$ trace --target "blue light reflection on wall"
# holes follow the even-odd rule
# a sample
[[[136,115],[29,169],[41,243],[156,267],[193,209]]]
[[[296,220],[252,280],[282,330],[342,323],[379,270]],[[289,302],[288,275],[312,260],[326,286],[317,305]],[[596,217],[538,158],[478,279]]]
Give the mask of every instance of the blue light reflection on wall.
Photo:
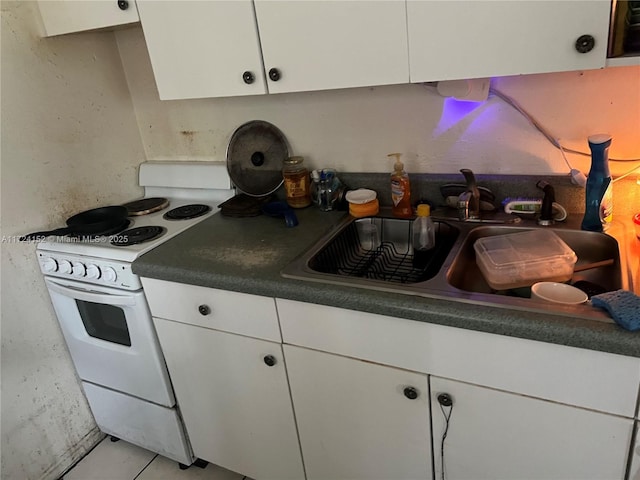
[[[452,97],[444,99],[442,114],[438,125],[433,133],[435,137],[439,136],[449,130],[467,116],[485,103],[484,101],[476,102],[458,100]]]

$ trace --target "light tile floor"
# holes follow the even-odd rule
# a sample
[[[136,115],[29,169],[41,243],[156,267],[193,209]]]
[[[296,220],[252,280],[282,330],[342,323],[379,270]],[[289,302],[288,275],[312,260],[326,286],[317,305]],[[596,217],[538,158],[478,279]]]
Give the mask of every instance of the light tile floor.
[[[166,458],[121,440],[116,442],[111,442],[108,436],[87,455],[59,480],[252,480],[241,475],[212,464],[203,469],[193,466],[185,470],[180,470],[177,462]]]

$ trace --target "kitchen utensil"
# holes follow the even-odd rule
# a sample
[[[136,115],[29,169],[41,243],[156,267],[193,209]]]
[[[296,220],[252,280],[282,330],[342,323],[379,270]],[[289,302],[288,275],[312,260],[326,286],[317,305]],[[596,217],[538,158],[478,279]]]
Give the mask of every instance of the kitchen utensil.
[[[283,183],[282,169],[283,161],[289,157],[289,148],[285,137],[279,129],[266,121],[254,120],[241,125],[232,135],[226,153],[227,170],[232,181],[238,189],[248,195],[257,197],[269,195],[277,190]]]
[[[574,268],[574,273],[596,268],[612,265],[613,265],[614,261],[614,259],[609,259],[605,260],[581,265],[576,265]]]
[[[575,305],[583,303],[588,300],[587,294],[578,288],[563,283],[551,282],[537,282],[531,288],[531,298],[536,300],[549,302],[560,303],[570,305]]]
[[[294,210],[286,202],[280,201],[268,203],[262,206],[262,211],[267,215],[274,217],[284,217],[286,226],[289,227],[294,227],[298,225],[298,220]]]
[[[234,217],[254,217],[262,214],[262,206],[271,200],[272,195],[268,195],[260,197],[253,197],[243,193],[234,196],[217,206],[223,216]]]
[[[53,235],[62,236],[71,234],[80,235],[96,235],[111,231],[125,225],[128,212],[127,208],[123,206],[108,206],[88,210],[69,217],[66,221],[67,226],[53,230],[36,232],[28,234],[20,238],[21,241],[26,241]]]

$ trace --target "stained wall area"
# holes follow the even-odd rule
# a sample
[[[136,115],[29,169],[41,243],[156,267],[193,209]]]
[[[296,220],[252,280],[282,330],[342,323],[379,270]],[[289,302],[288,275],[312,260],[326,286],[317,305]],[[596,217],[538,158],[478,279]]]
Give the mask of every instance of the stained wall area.
[[[67,216],[89,208],[121,202],[138,196],[137,167],[145,158],[113,32],[84,33],[80,39],[73,35],[42,39],[36,2],[2,2],[1,6],[2,21],[1,70],[1,258],[2,312],[1,389],[1,428],[2,479],[55,479],[101,437],[83,396],[37,263],[34,243],[17,243],[16,238],[25,233],[63,226]]]

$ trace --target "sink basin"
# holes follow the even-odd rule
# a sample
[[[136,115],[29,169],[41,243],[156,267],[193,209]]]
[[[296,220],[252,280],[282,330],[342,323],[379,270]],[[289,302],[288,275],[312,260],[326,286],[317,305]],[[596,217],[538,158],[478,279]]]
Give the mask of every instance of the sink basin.
[[[438,274],[458,235],[458,230],[445,222],[434,222],[436,233],[436,246],[428,252],[428,256],[417,263],[414,258],[411,242],[412,221],[403,219],[372,217],[358,219],[349,223],[316,253],[309,258],[308,267],[313,271],[331,275],[359,278],[401,284],[412,284],[429,280]]]
[[[606,314],[588,304],[570,306],[543,302],[530,299],[530,287],[508,290],[494,290],[488,285],[476,263],[474,244],[476,240],[489,236],[521,232],[541,227],[532,223],[527,226],[489,223],[482,225],[446,219],[433,220],[437,228],[436,246],[426,264],[416,268],[413,264],[413,252],[411,246],[411,221],[381,216],[358,219],[347,217],[306,251],[283,269],[282,277],[434,298],[473,304],[479,304],[524,311],[554,313],[573,317],[613,322]],[[623,273],[621,255],[616,239],[604,234],[571,229],[565,224],[552,229],[577,255],[576,270],[585,265],[606,260],[614,260],[611,264],[574,273],[569,283],[583,289],[590,295],[630,287]]]
[[[592,289],[586,293],[600,293],[604,291],[612,291],[622,288],[622,278],[618,244],[612,237],[600,233],[577,230],[554,229],[553,231],[575,252],[578,258],[575,269],[579,270],[582,266],[611,259],[614,261],[611,265],[594,268],[574,273],[570,282],[586,289]],[[474,244],[478,239],[485,237],[526,231],[526,228],[499,226],[483,226],[471,230],[466,237],[447,273],[447,280],[449,284],[461,290],[469,292],[508,295],[527,295],[526,289],[511,291],[494,290],[489,286],[477,265]]]

